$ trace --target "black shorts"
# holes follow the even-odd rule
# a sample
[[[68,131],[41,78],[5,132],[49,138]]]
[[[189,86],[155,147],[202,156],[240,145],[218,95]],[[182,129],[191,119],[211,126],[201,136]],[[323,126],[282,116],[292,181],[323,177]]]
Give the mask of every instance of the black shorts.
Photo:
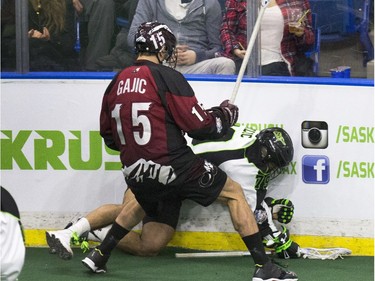
[[[182,200],[189,199],[205,207],[211,204],[216,200],[224,186],[227,178],[226,173],[213,164],[198,157],[196,163],[183,175],[183,182],[179,181],[177,177],[171,184],[163,185],[156,180],[146,179],[141,183],[127,182],[135,196],[137,200],[144,210],[147,216],[154,219],[154,221],[164,222],[173,227],[177,224],[179,212]]]
[[[177,225],[179,218],[180,211],[182,202],[179,198],[172,198],[168,199],[159,201],[154,204],[148,203],[147,206],[148,210],[143,220],[143,224],[150,222],[154,222],[166,224],[170,226],[175,229]]]

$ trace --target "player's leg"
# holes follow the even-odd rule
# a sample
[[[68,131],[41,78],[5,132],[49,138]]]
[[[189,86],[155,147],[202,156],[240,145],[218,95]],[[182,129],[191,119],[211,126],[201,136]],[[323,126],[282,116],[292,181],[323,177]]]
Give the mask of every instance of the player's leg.
[[[62,230],[46,232],[46,238],[50,253],[57,254],[61,259],[68,260],[73,257],[73,252],[70,245],[72,238],[77,240],[84,235],[88,235],[87,240],[92,240],[96,236],[98,241],[104,238],[107,231],[98,231],[94,234],[90,235],[90,231],[102,228],[113,223],[125,204],[131,203],[135,200],[134,195],[130,192],[125,191],[124,195],[123,204],[108,204],[101,206],[89,213],[84,217],[77,220],[76,222],[72,223],[66,228]],[[138,220],[141,221],[142,217]]]
[[[155,256],[164,248],[165,248],[173,236],[178,222],[182,201],[178,198],[171,198],[159,202],[154,216],[145,216],[143,220],[143,225],[141,233],[129,232],[119,243],[117,247],[128,253],[141,256]]]
[[[125,252],[139,256],[154,256],[158,254],[163,248],[165,248],[172,238],[175,232],[175,229],[167,224],[155,222],[149,222],[143,225],[141,233],[132,231],[127,234],[119,243],[116,247]]]
[[[59,257],[65,260],[71,259],[73,256],[73,252],[70,245],[72,237],[76,239],[86,233],[90,232],[92,229],[96,229],[107,225],[112,223],[118,214],[121,210],[123,206],[114,204],[107,204],[100,207],[91,212],[85,217],[81,218],[75,222],[67,228],[62,230],[52,231],[46,231],[46,237],[47,243],[50,248],[50,253],[57,253]]]
[[[85,218],[86,218],[89,224],[90,229],[84,229],[82,230],[78,228],[77,229],[71,228],[72,230],[76,231],[79,236],[85,232],[99,229],[107,226],[112,224],[120,213],[124,206],[128,204],[132,208],[140,208],[138,203],[137,203],[134,195],[129,188],[124,193],[123,201],[122,204],[109,204],[103,205],[99,207],[93,211],[87,214]],[[140,222],[142,220],[143,216],[141,213],[138,217]]]
[[[111,251],[118,246],[121,241],[120,247],[127,252],[139,255],[148,256],[156,255],[161,249],[165,247],[172,238],[178,221],[180,209],[182,203],[180,197],[170,194],[169,197],[158,201],[142,201],[143,197],[138,197],[134,201],[138,204],[138,208],[132,207],[132,204],[126,204],[109,231],[107,235],[101,244],[90,252],[88,256],[81,262],[93,272],[99,273],[106,272],[106,264],[110,256]],[[141,235],[137,236],[132,230],[139,222],[138,216],[146,214]],[[153,185],[152,188],[158,188]]]
[[[219,195],[218,200],[228,205],[229,210],[234,227],[237,232],[243,237],[259,232],[258,226],[253,214],[246,200],[241,187],[239,184],[228,177],[223,189]]]
[[[123,201],[122,205],[107,204],[100,207],[94,211],[90,213],[85,217],[89,223],[90,229],[83,230],[80,232],[74,229],[79,236],[81,240],[93,241],[98,242],[102,242],[113,223],[121,211],[123,207],[127,204],[132,204],[132,208],[139,208],[134,195],[130,189],[127,189],[124,194]],[[140,222],[144,215],[144,214],[140,213],[138,217]]]
[[[126,253],[139,256],[154,256],[158,254],[160,250],[167,246],[168,242],[172,239],[178,219],[181,202],[168,202],[168,204],[163,204],[163,207],[159,208],[159,214],[156,218],[145,217],[141,231],[131,231],[118,243],[117,248],[118,248]],[[92,240],[92,236],[99,238],[99,240],[93,240],[99,242],[103,241],[111,226],[104,228],[92,231],[92,235],[88,235],[88,240]],[[124,207],[127,203],[134,206],[131,208],[139,208],[139,204],[131,190],[128,189],[124,198]],[[139,211],[137,215],[140,220],[145,216],[144,212]]]
[[[234,227],[241,237],[249,251],[256,265],[256,269],[253,277],[253,281],[274,280],[298,280],[297,276],[292,272],[285,271],[273,264],[266,254],[262,242],[262,238],[260,233],[254,216],[244,196],[242,188],[239,184],[228,177],[226,182],[218,198],[220,200],[225,202],[228,206],[231,217]]]
[[[106,264],[108,260],[113,249],[117,247],[118,243],[127,235],[131,232],[131,231],[140,221],[139,216],[143,217],[144,212],[141,206],[135,201],[128,204],[124,204],[124,206],[114,222],[111,228],[108,232],[105,238],[99,246],[90,251],[90,252],[82,261],[83,264],[93,272],[97,273],[101,273],[106,272]],[[149,204],[155,209],[157,208],[157,202],[150,202]]]
[[[110,225],[108,224],[112,224],[115,219],[121,211],[123,207],[123,204],[107,204],[99,207],[93,211],[87,214],[86,217],[81,219],[86,219],[88,223],[89,227],[89,229],[85,228],[81,229],[76,226],[79,224],[80,220],[79,220],[72,226],[68,228],[72,230],[76,231],[78,235],[80,235],[87,231],[89,231],[104,227]]]

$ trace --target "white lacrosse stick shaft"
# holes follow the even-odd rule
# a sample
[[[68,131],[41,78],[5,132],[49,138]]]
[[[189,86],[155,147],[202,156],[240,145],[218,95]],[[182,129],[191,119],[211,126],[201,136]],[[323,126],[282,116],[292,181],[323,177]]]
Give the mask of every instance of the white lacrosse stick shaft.
[[[176,253],[175,256],[177,258],[197,258],[216,257],[234,257],[245,256],[249,256],[251,255],[250,252],[246,251],[216,251],[212,252],[206,252],[186,253]],[[271,252],[267,251],[266,254],[271,254]]]
[[[215,252],[187,253],[176,253],[175,256],[177,258],[194,258],[213,257],[231,257],[246,256],[250,256],[250,252],[238,251],[229,251],[227,252]]]
[[[249,41],[245,54],[244,58],[242,62],[236,82],[229,103],[234,104],[239,88],[241,82],[246,68],[252,51],[254,45],[260,28],[261,21],[263,17],[265,10],[269,4],[270,0],[262,0],[261,5],[261,7],[250,38]]]

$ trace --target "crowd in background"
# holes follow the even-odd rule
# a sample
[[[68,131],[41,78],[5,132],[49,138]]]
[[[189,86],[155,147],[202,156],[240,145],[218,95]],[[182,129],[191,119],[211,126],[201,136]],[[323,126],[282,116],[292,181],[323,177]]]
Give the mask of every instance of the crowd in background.
[[[133,39],[136,28],[143,22],[156,20],[166,24],[172,29],[178,40],[178,61],[175,69],[184,74],[237,74],[246,51],[249,35],[247,31],[247,0],[82,0],[29,0],[29,28],[28,32],[29,42],[29,71],[117,71],[132,64],[134,57]],[[315,37],[311,8],[308,0],[271,0],[265,11],[260,27],[260,54],[261,74],[273,76],[315,76],[312,70],[314,61],[305,55],[306,51],[314,47]],[[11,0],[1,0],[2,37],[1,42],[1,63],[2,71],[16,71],[16,47],[15,2]]]

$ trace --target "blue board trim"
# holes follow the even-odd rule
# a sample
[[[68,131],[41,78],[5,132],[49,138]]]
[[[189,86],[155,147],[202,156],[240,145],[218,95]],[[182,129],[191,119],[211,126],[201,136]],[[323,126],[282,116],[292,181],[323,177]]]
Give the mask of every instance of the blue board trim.
[[[287,84],[304,84],[327,85],[360,86],[374,87],[374,80],[361,78],[341,78],[319,77],[291,77],[269,76],[254,78],[244,77],[242,81],[244,83],[264,83]],[[71,79],[94,80],[111,80],[117,72],[31,72],[27,73],[1,72],[1,79]],[[217,82],[236,82],[237,76],[235,75],[205,75],[202,74],[198,75],[185,75],[188,81]]]

